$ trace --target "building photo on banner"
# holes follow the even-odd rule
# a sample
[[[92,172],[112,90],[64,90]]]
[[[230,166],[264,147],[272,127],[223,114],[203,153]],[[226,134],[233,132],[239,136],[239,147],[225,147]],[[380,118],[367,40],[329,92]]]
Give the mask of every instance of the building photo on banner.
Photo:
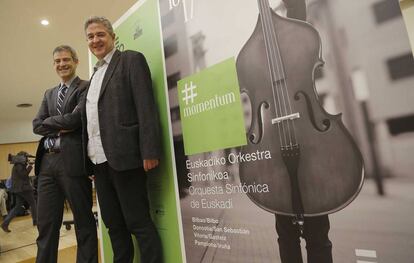
[[[413,104],[414,64],[406,28],[398,1],[386,0],[355,1],[319,0],[279,1],[275,0],[243,1],[160,0],[165,59],[186,257],[187,262],[301,262],[299,253],[305,262],[412,262],[414,255],[412,251],[414,230],[413,215],[414,196],[411,190],[414,185],[412,157],[414,150],[414,108]],[[298,244],[301,231],[303,236],[301,249]]]
[[[98,75],[105,83],[97,100],[111,107],[98,112],[114,122],[98,128],[102,137],[108,134],[125,156],[114,161],[126,164],[139,151],[157,142],[141,140],[158,134],[152,123],[159,122],[159,145],[153,152],[160,152],[158,167],[146,172],[147,180],[135,189],[146,187],[144,200],[149,216],[138,201],[131,214],[141,212],[153,221],[162,247],[157,253],[165,263],[300,263],[381,263],[414,263],[414,163],[414,109],[413,0],[368,0],[362,1],[316,0],[135,0],[115,4],[107,2],[74,3],[81,11],[70,8],[49,24],[25,29],[25,24],[46,14],[38,5],[26,3],[15,4],[8,0],[0,5],[0,19],[12,19],[20,11],[27,20],[14,21],[15,26],[0,26],[8,40],[1,52],[4,62],[1,67],[0,144],[0,203],[3,220],[0,231],[0,262],[36,262],[38,229],[35,214],[26,203],[19,209],[23,212],[11,223],[8,214],[15,214],[21,198],[6,186],[19,152],[26,153],[31,189],[37,200],[37,177],[30,171],[40,136],[33,134],[32,121],[39,109],[46,90],[59,85],[59,70],[53,67],[53,49],[60,44],[72,45],[79,55],[78,74],[81,79],[92,81]],[[137,68],[150,71],[151,79],[135,77],[128,61],[109,63],[107,75],[103,75],[92,47],[89,53],[83,23],[92,15],[106,16],[112,23],[116,37],[93,35],[93,39],[106,38],[115,43],[114,58],[141,53],[146,57]],[[111,223],[108,203],[99,205],[99,196],[94,189],[92,194],[98,236],[99,262],[114,262],[115,258],[109,230],[103,221]],[[70,203],[65,201],[62,226],[58,221],[59,243],[58,262],[76,262],[78,249]],[[141,262],[142,255],[137,239],[133,236],[134,262]],[[44,1],[51,11],[61,9],[61,2]],[[84,118],[88,111],[72,102],[74,117],[81,110]],[[142,111],[139,116],[131,115],[129,104]],[[103,146],[102,151],[112,159],[115,151]],[[124,137],[132,138],[130,147],[123,147]],[[35,59],[38,65],[23,63],[28,57]],[[26,41],[14,31],[26,31]],[[83,121],[84,131],[93,122]],[[125,171],[112,168],[116,176]],[[130,83],[139,83],[135,91]]]
[[[72,9],[68,8],[68,14],[61,14],[58,18],[50,16],[50,26],[38,29],[35,24],[29,34],[39,33],[42,44],[40,48],[45,58],[39,59],[39,69],[34,70],[32,64],[30,74],[36,71],[35,78],[28,76],[32,83],[18,83],[27,89],[35,85],[36,89],[22,91],[19,97],[11,97],[11,92],[2,86],[2,96],[13,102],[23,100],[33,103],[33,107],[15,110],[14,115],[2,112],[1,139],[1,155],[6,163],[7,153],[16,153],[21,149],[35,155],[37,146],[42,149],[43,143],[38,144],[39,136],[33,134],[32,122],[40,106],[46,89],[56,86],[59,81],[54,74],[52,64],[62,64],[62,70],[66,72],[72,67],[72,73],[77,67],[72,64],[79,64],[78,73],[82,79],[90,80],[96,60],[92,54],[87,54],[88,47],[85,34],[84,23],[92,15],[106,15],[113,23],[116,36],[113,40],[115,48],[120,51],[129,50],[142,52],[145,56],[152,79],[152,83],[146,83],[152,90],[158,113],[151,110],[151,118],[160,122],[160,135],[161,148],[154,150],[161,152],[160,165],[155,169],[147,173],[148,179],[147,183],[149,195],[149,211],[162,244],[162,251],[157,248],[156,254],[174,262],[183,262],[180,238],[181,226],[179,212],[177,205],[178,197],[176,190],[172,149],[172,142],[169,125],[169,113],[164,80],[164,70],[158,1],[125,2],[116,7],[109,8],[113,3],[102,2],[104,8],[90,8],[100,3],[85,4],[85,10],[76,16],[76,21],[72,21]],[[38,231],[34,221],[29,223],[30,214],[14,220],[8,227],[4,227],[4,220],[0,232],[0,262],[35,262],[38,255],[37,246]],[[65,202],[62,225],[57,214],[55,229],[58,233],[59,243],[53,242],[59,249],[58,262],[96,262],[93,260],[82,260],[79,255],[81,243],[78,244],[75,233],[79,232],[72,214],[69,202]],[[99,248],[99,262],[114,262],[113,251],[106,227],[101,216],[102,203],[98,203],[99,195],[93,191],[93,208],[96,214]],[[74,56],[58,62],[54,61],[54,47],[63,44],[68,44],[78,50],[79,61],[75,61]],[[122,125],[123,135],[119,134],[112,139],[120,139],[128,132],[138,139],[137,126],[123,118],[123,123],[113,123],[113,127]],[[40,5],[19,6],[23,13],[39,13],[43,15],[45,11],[38,11]],[[7,67],[2,66],[2,79],[12,82],[20,79],[13,78]],[[11,171],[4,171],[12,166],[2,164],[2,179],[6,180]],[[5,3],[4,7],[11,12],[17,8],[13,3]],[[50,78],[37,77],[42,69],[46,71]],[[136,249],[134,262],[140,262],[140,250]],[[108,94],[122,84],[117,84],[113,87],[105,87]],[[147,213],[137,206],[133,211],[142,214]],[[72,158],[76,161],[83,153],[77,152]],[[57,7],[51,3],[45,3],[52,10]],[[1,28],[10,35],[11,27]],[[5,9],[1,9],[1,18],[6,17]],[[28,57],[27,51],[32,53],[32,49],[27,50],[20,49]],[[114,112],[116,104],[112,104],[110,112]],[[53,152],[52,156],[61,156],[60,152]],[[114,82],[119,80],[115,70]],[[72,113],[76,112],[77,106],[72,103],[74,109]],[[104,38],[101,34],[93,40]],[[60,69],[55,67],[56,73],[60,74]],[[4,100],[2,107],[10,101]],[[73,144],[80,149],[80,143]],[[46,179],[42,173],[38,177]],[[35,182],[37,177],[30,175]],[[83,6],[78,2],[76,8]],[[34,191],[38,189],[33,182]],[[27,141],[31,143],[15,144]],[[125,148],[124,153],[131,149]],[[62,3],[57,3],[60,9]],[[6,190],[11,197],[11,191]],[[135,247],[138,242],[134,239]],[[8,61],[8,54],[4,54]],[[36,57],[33,53],[29,57]],[[23,21],[26,26],[29,22]],[[145,142],[146,146],[152,143]],[[52,262],[57,260],[49,258]],[[135,149],[140,146],[135,144]],[[67,28],[68,23],[71,28]]]

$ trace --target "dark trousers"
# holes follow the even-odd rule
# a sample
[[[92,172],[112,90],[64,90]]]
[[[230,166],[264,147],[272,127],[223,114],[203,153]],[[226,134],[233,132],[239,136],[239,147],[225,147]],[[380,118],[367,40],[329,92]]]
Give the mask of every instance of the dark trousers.
[[[37,221],[37,211],[36,204],[34,198],[33,192],[34,191],[31,190],[27,191],[15,193],[14,193],[16,197],[16,203],[14,207],[9,213],[3,222],[2,225],[7,226],[9,225],[12,220],[13,220],[22,209],[22,207],[25,202],[26,201],[30,206],[32,219],[33,221],[33,225],[36,225]]]
[[[85,176],[73,176],[69,172],[64,170],[63,165],[64,161],[59,153],[45,154],[42,160],[41,169],[38,179],[38,227],[39,235],[37,239],[37,243],[38,249],[36,263],[53,263],[57,262],[57,258],[60,229],[62,225],[64,202],[65,198],[68,200],[73,214],[77,241],[77,257],[76,262],[81,263],[91,262],[98,263],[96,224],[92,211],[92,194],[91,181]]]
[[[142,263],[162,263],[161,242],[157,231],[150,216],[146,184],[146,174],[142,168],[125,171],[115,171],[105,162],[94,167],[95,175],[95,183],[97,191],[100,209],[103,221],[108,229],[114,254],[113,262],[118,263],[126,263],[133,262],[134,252],[131,234],[135,236],[139,245]]]
[[[303,238],[306,240],[307,259],[307,263],[332,263],[332,244],[328,237],[328,234],[330,227],[329,219],[327,215],[322,216],[310,217],[305,217],[304,222]],[[300,232],[297,225],[292,224],[292,217],[280,215],[276,215],[276,228],[278,235],[279,251],[282,263],[303,263],[302,258],[300,244]]]

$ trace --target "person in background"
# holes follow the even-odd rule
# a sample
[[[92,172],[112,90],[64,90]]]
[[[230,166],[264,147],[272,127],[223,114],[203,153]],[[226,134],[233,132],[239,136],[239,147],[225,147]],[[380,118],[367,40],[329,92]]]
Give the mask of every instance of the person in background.
[[[7,203],[8,195],[6,189],[6,187],[2,181],[0,184],[0,214],[3,220],[5,219],[8,213],[7,208]]]
[[[37,223],[37,209],[35,199],[34,201],[33,189],[32,184],[31,186],[29,175],[33,167],[32,164],[28,164],[27,152],[22,151],[17,154],[15,158],[18,161],[15,161],[12,169],[11,182],[11,186],[9,191],[15,194],[16,198],[16,203],[14,207],[6,217],[1,225],[2,230],[6,232],[12,232],[8,227],[10,223],[20,212],[25,201],[30,205],[32,220],[34,227]]]

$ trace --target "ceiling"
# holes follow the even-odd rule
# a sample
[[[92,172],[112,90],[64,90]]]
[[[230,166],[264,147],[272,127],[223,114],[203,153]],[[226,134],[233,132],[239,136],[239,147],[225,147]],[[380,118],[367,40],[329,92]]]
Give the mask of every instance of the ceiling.
[[[113,23],[134,4],[137,0],[112,1],[108,0],[89,0],[85,1],[77,0],[68,1],[54,0],[0,0],[0,34],[1,38],[0,55],[0,122],[2,126],[12,121],[32,121],[37,112],[45,90],[60,82],[53,68],[52,52],[55,47],[61,44],[67,44],[77,50],[80,62],[77,72],[82,79],[88,79],[88,51],[83,29],[83,23],[89,17],[94,15],[105,16]],[[22,103],[29,103],[34,105],[28,108],[19,108],[15,106]],[[40,21],[47,18],[51,23],[47,26],[41,26]]]

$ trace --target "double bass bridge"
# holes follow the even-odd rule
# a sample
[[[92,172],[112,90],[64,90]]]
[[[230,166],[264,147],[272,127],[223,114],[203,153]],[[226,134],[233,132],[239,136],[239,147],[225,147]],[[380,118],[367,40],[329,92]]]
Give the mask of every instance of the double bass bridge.
[[[300,113],[298,112],[296,113],[295,113],[287,115],[272,119],[271,122],[273,124],[277,124],[283,121],[288,120],[292,120],[300,118]]]

